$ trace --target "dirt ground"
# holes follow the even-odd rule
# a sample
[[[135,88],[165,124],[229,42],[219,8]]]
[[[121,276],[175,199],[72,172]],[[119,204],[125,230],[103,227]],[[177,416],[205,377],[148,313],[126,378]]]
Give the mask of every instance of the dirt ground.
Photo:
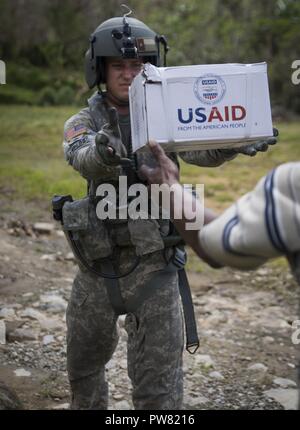
[[[184,354],[185,389],[184,408],[189,409],[295,409],[297,404],[297,392],[296,388],[298,359],[296,347],[292,342],[293,322],[300,319],[298,312],[298,289],[286,265],[282,261],[277,265],[270,263],[254,272],[242,272],[225,269],[215,271],[207,267],[200,273],[188,272],[193,294],[201,346],[195,355]],[[37,206],[34,202],[25,205],[20,202],[12,204],[7,189],[1,202],[0,231],[0,322],[5,329],[5,343],[0,345],[0,380],[15,390],[25,409],[67,409],[69,401],[69,389],[66,371],[65,324],[65,309],[70,293],[76,266],[65,239],[52,219],[49,206]],[[110,390],[110,409],[131,409],[130,383],[126,370],[126,334],[124,328],[124,319],[120,318],[120,342],[113,358],[106,367]],[[37,222],[51,222],[56,226],[51,233],[39,233],[32,226]]]

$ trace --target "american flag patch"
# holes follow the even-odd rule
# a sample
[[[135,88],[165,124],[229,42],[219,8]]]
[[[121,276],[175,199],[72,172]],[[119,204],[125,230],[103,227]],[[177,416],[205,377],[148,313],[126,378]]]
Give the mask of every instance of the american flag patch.
[[[86,127],[82,125],[77,125],[75,126],[67,131],[66,130],[65,137],[67,141],[69,141],[73,139],[73,138],[83,134],[86,134],[88,131]]]

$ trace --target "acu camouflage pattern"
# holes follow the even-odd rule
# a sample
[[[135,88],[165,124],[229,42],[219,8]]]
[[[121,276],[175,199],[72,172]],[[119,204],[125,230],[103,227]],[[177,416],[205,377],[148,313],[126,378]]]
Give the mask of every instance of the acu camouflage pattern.
[[[183,339],[183,322],[178,287],[177,273],[165,273],[161,279],[156,272],[166,267],[167,263],[160,234],[164,235],[168,234],[169,223],[161,220],[154,223],[144,220],[114,226],[107,231],[99,219],[95,218],[95,209],[90,204],[93,200],[97,186],[102,183],[118,184],[119,175],[123,172],[119,166],[107,166],[100,157],[95,144],[95,135],[108,121],[107,108],[104,98],[97,92],[89,101],[89,108],[84,109],[69,119],[65,125],[64,151],[66,160],[89,182],[89,193],[91,198],[72,203],[68,203],[64,209],[64,228],[72,233],[73,237],[79,243],[86,258],[92,262],[118,249],[118,257],[114,262],[117,269],[124,273],[131,268],[137,254],[141,256],[140,264],[132,273],[118,280],[125,306],[142,288],[146,288],[152,277],[156,274],[156,280],[160,285],[151,296],[134,311],[127,314],[125,323],[128,336],[128,372],[132,382],[132,394],[135,409],[181,409],[183,390],[182,365]],[[118,342],[117,317],[107,295],[105,279],[92,274],[81,267],[75,279],[67,311],[67,364],[72,393],[71,409],[106,409],[108,402],[108,391],[105,379],[105,364],[110,360]],[[190,163],[212,165],[216,160],[212,151],[199,151],[179,154],[184,160]],[[150,153],[137,155],[137,164],[145,163],[154,166],[156,162]],[[72,137],[72,128],[78,130],[82,126],[83,134]],[[176,154],[169,154],[173,161],[177,162]]]
[[[73,239],[76,243],[85,259],[89,261],[89,262],[110,256],[113,252],[113,243],[105,226],[103,221],[99,219],[96,214],[96,208],[88,197],[71,202],[66,202],[63,207],[63,229],[68,232],[72,232]]]
[[[183,345],[183,321],[179,297],[177,272],[164,275],[161,285],[150,298],[134,311],[127,314],[125,322],[125,328],[128,334],[128,373],[132,383],[132,398],[135,409],[180,409],[182,405],[183,389],[182,359]],[[108,405],[108,390],[105,378],[105,365],[111,358],[118,342],[117,317],[110,303],[106,290],[105,279],[96,277],[90,273],[79,270],[75,280],[67,311],[67,364],[72,393],[71,409],[106,409]],[[162,253],[157,252],[141,258],[141,264],[128,277],[119,279],[119,284],[125,305],[136,296],[141,288],[147,288],[147,284],[156,271],[164,268],[165,264]],[[135,254],[133,249],[122,248],[120,259],[120,269],[124,271],[128,270]]]

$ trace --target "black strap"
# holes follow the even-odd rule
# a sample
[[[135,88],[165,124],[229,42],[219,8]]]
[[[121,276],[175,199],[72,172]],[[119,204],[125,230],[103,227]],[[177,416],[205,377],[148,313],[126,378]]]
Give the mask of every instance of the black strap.
[[[183,268],[178,270],[179,282],[179,288],[183,306],[185,323],[186,333],[186,349],[189,353],[194,354],[198,349],[200,344],[197,332],[197,326],[195,318],[194,310],[193,306],[192,297],[188,280],[185,269]]]
[[[186,335],[186,350],[193,355],[198,349],[200,344],[198,336],[193,304],[192,297],[188,280],[184,267],[186,260],[186,255],[185,251],[177,247],[173,257],[165,268],[154,273],[148,283],[140,290],[138,295],[134,296],[127,304],[126,306],[129,312],[133,312],[147,299],[151,296],[156,289],[163,288],[162,282],[157,279],[159,275],[160,279],[162,275],[167,274],[171,272],[178,271],[179,283],[179,289],[183,307]]]
[[[110,302],[113,308],[117,315],[120,315],[128,313],[128,310],[125,305],[124,301],[122,297],[120,288],[118,278],[113,277],[109,278],[104,278],[107,292]],[[115,270],[111,260],[107,259],[101,263],[102,269],[105,273],[115,275]]]
[[[291,270],[295,278],[299,285],[300,285],[300,251],[299,251],[295,253],[288,253],[286,256],[290,265]]]

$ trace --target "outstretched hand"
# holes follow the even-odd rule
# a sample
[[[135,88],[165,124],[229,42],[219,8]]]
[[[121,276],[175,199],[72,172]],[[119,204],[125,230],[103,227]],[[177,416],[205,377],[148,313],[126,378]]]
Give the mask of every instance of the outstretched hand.
[[[264,140],[259,141],[249,145],[247,145],[243,147],[237,148],[235,151],[242,154],[250,156],[254,156],[259,152],[266,152],[269,148],[270,144],[272,146],[276,144],[277,142],[277,137],[279,134],[278,130],[275,128],[273,128],[273,137],[270,137]]]
[[[170,186],[174,184],[179,182],[179,172],[178,168],[174,162],[168,157],[162,147],[155,141],[149,141],[149,146],[152,153],[157,163],[156,167],[152,168],[144,164],[140,168],[138,172],[141,179],[146,180],[150,184],[166,184]]]

